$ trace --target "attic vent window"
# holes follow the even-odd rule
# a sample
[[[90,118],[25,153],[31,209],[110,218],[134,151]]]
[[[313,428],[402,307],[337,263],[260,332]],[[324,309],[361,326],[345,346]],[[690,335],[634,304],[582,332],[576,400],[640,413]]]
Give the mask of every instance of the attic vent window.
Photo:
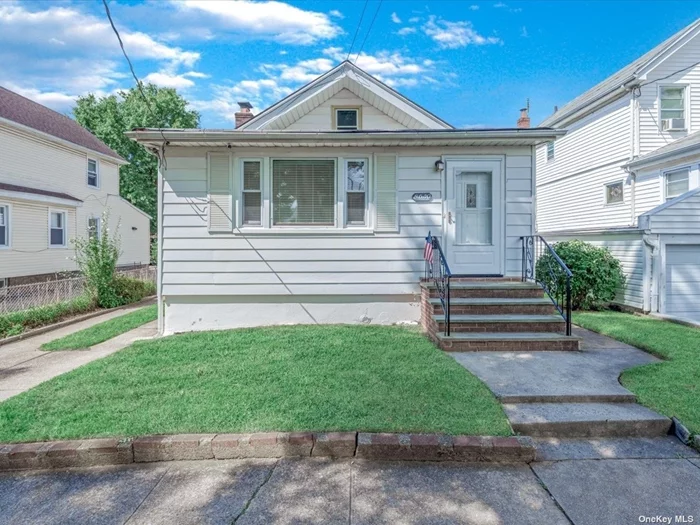
[[[360,129],[360,112],[359,108],[335,108],[334,114],[335,120],[335,129],[340,131],[355,130]]]

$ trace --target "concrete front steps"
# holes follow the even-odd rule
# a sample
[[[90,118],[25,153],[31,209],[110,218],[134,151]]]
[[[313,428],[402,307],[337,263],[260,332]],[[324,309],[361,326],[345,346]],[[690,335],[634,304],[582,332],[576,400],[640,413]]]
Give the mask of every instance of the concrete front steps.
[[[503,407],[513,429],[517,433],[534,437],[653,437],[667,435],[672,424],[671,420],[643,406],[633,403],[532,403],[510,404],[505,403]]]
[[[445,335],[445,313],[433,282],[422,282],[422,299],[421,322],[424,329],[435,343],[443,350],[459,352],[472,351],[574,351],[579,349],[579,339],[565,335],[565,323],[539,285],[510,279],[489,279],[453,278],[450,282],[450,335]]]

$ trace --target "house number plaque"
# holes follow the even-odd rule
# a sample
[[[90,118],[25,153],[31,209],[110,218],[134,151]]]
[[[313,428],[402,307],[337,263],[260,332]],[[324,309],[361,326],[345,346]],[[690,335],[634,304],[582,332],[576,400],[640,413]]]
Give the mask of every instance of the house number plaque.
[[[421,192],[419,193],[414,193],[412,196],[412,200],[416,202],[430,202],[434,199],[432,193],[425,192]]]

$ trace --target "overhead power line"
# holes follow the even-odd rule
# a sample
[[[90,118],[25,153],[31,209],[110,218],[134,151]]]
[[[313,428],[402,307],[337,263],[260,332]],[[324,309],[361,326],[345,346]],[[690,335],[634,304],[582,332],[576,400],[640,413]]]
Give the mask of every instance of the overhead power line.
[[[355,64],[359,58],[362,51],[367,40],[369,36],[382,4],[383,0],[379,0],[378,5],[367,32],[363,40],[359,50],[355,59]]]
[[[365,1],[359,22],[358,23],[353,39],[347,55],[346,60],[349,60],[353,48],[365,13],[368,2],[368,0],[365,0]]]

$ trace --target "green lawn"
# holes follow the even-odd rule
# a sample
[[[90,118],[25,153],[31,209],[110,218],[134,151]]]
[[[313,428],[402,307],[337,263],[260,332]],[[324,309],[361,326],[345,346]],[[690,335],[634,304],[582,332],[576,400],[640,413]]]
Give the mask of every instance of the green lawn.
[[[480,381],[414,329],[373,326],[291,326],[183,334],[157,340],[141,341],[107,358],[95,361],[0,404],[0,442],[41,440],[98,436],[132,436],[156,433],[283,431],[344,431],[437,432],[480,435],[508,435],[512,432],[497,400]]]
[[[668,416],[676,416],[694,433],[700,433],[700,329],[685,326],[649,317],[616,312],[574,312],[573,322],[578,325],[648,351],[664,359],[664,362],[637,367],[624,372],[621,377],[622,384],[637,395],[641,403]]]
[[[124,315],[119,316],[85,329],[46,343],[40,347],[44,350],[65,350],[84,349],[100,343],[152,321],[157,319],[157,305],[152,305],[137,310]]]

